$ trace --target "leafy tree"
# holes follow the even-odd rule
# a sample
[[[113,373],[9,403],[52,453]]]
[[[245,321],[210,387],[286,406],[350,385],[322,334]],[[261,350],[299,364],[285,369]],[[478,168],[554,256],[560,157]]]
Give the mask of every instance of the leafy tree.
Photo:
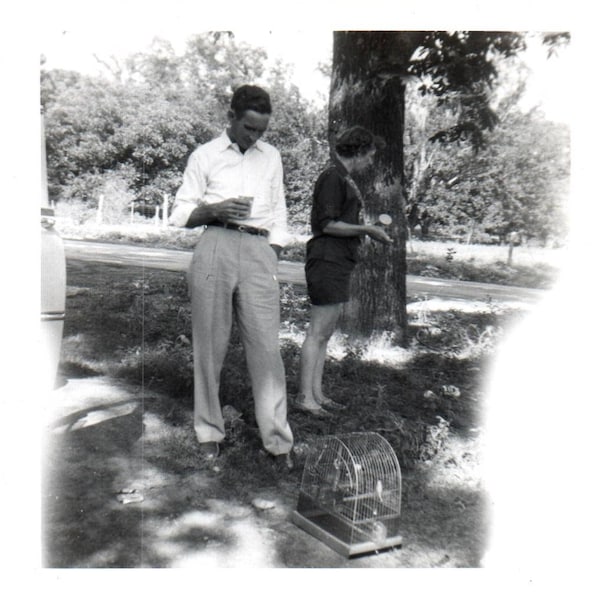
[[[79,185],[69,189],[82,175],[101,174],[129,165],[135,175],[129,185],[139,197],[154,201],[162,198],[162,193],[172,193],[191,148],[214,133],[214,127],[201,100],[184,92],[165,94],[155,88],[139,85],[135,86],[102,80],[81,79],[76,85],[64,89],[55,100],[47,104],[45,112],[48,167],[51,195],[56,199],[73,197],[73,191],[83,192]],[[98,194],[88,190],[81,199],[94,202]]]
[[[347,125],[360,124],[382,136],[387,143],[386,150],[380,153],[374,171],[361,182],[367,193],[368,219],[387,211],[394,219],[392,233],[396,242],[386,249],[370,244],[363,245],[364,257],[356,273],[355,329],[362,333],[369,333],[375,328],[394,328],[401,340],[406,342],[406,209],[404,165],[405,101],[406,84],[413,76],[420,80],[420,93],[432,95],[440,106],[446,107],[456,115],[454,124],[435,134],[432,139],[445,142],[466,141],[478,149],[483,145],[485,131],[491,130],[498,122],[490,103],[490,88],[497,78],[494,56],[514,56],[526,46],[524,36],[518,33],[494,32],[401,32],[385,31],[379,32],[334,32],[332,80],[330,94],[330,138]]]
[[[423,215],[425,211],[430,212],[425,206],[425,201],[431,187],[433,167],[440,161],[444,159],[446,153],[452,152],[448,147],[432,141],[432,137],[438,132],[448,128],[453,121],[451,112],[446,108],[437,106],[435,99],[429,96],[423,96],[418,90],[417,85],[408,83],[406,91],[405,159],[407,228],[409,236],[413,233],[417,225],[424,225]]]
[[[535,112],[527,115],[511,113],[496,129],[490,137],[490,143],[485,153],[491,163],[492,148],[496,150],[494,159],[502,165],[502,172],[495,172],[489,167],[487,171],[488,177],[495,173],[496,195],[490,202],[494,217],[493,232],[504,237],[513,230],[546,243],[549,237],[559,238],[564,230],[564,209],[569,176],[569,160],[570,148],[569,131],[565,126],[546,121]],[[496,185],[499,180],[503,182],[502,186]]]
[[[99,184],[97,188],[103,199],[101,215],[102,221],[104,223],[118,224],[123,222],[128,213],[130,205],[134,200],[134,194],[130,186],[131,176],[130,169],[123,167],[117,170],[106,172],[99,177]]]
[[[87,173],[100,173],[115,166],[123,157],[123,148],[118,133],[123,121],[122,117],[126,99],[121,88],[88,78],[82,78],[75,81],[74,85],[64,87],[62,77],[58,77],[58,84],[54,89],[60,88],[60,93],[51,101],[43,96],[42,100],[46,100],[45,112],[48,170],[51,196],[57,194],[61,187],[67,186],[80,176]],[[53,81],[53,74],[46,79]]]
[[[47,107],[59,100],[61,95],[70,88],[79,85],[82,80],[88,79],[79,73],[60,69],[55,69],[48,71],[44,70],[45,59],[42,55],[41,59],[40,82],[40,102],[42,107]]]
[[[290,224],[294,229],[308,233],[311,228],[309,223],[313,186],[320,171],[326,163],[329,155],[326,137],[326,111],[315,107],[302,97],[298,88],[288,83],[290,79],[289,67],[278,63],[271,69],[266,84],[272,98],[273,112],[269,128],[264,138],[280,150],[284,167],[284,179]]]
[[[544,241],[549,236],[559,238],[564,228],[563,207],[569,175],[569,134],[565,127],[545,120],[537,110],[522,113],[517,104],[522,80],[515,79],[513,88],[499,100],[496,112],[499,121],[494,130],[486,134],[484,146],[477,151],[467,142],[458,142],[448,145],[429,141],[431,127],[442,127],[440,109],[425,103],[418,104],[421,111],[427,114],[427,125],[424,129],[414,122],[414,103],[408,112],[409,146],[407,162],[408,201],[418,203],[420,211],[426,210],[435,221],[438,235],[460,238],[468,243],[478,241],[504,240],[510,232],[517,231],[529,238],[535,238]]]
[[[79,198],[93,205],[97,202],[99,182],[105,174],[118,171],[129,175],[129,187],[138,199],[151,206],[162,201],[164,192],[174,196],[189,155],[197,145],[215,136],[226,122],[226,112],[232,91],[238,84],[257,80],[265,75],[264,63],[266,56],[263,50],[239,44],[226,32],[191,37],[182,56],[177,56],[169,43],[156,38],[147,52],[137,53],[122,63],[107,64],[108,78],[84,78],[72,73],[42,70],[42,102],[45,108],[51,198],[55,200]],[[289,70],[283,65],[277,65],[266,74],[267,85],[273,97],[274,113],[268,139],[281,149],[285,170],[291,221],[305,227],[312,183],[326,153],[324,145],[324,111],[317,110],[301,97],[299,90],[289,84]]]
[[[188,40],[183,58],[183,79],[192,88],[195,93],[205,95],[215,99],[225,111],[228,107],[229,101],[233,90],[242,84],[260,80],[265,70],[266,52],[262,49],[253,47],[243,42],[238,43],[232,32],[212,32],[212,33],[194,36]]]
[[[156,37],[152,42],[148,52],[138,52],[128,57],[125,62],[127,71],[127,79],[162,88],[180,88],[183,84],[182,61],[175,53],[171,43]]]

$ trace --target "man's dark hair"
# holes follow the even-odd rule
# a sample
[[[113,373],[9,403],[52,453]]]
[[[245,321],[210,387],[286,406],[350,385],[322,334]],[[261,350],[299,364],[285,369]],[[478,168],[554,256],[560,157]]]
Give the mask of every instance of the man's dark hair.
[[[343,131],[336,140],[335,145],[335,149],[339,156],[346,158],[351,158],[365,154],[374,149],[380,149],[384,147],[385,143],[382,138],[376,136],[370,131],[360,126],[353,126]]]
[[[272,110],[271,106],[270,97],[268,93],[260,87],[251,85],[243,85],[235,90],[231,102],[231,108],[235,114],[236,118],[240,119],[247,110],[252,110],[261,114],[271,114]]]

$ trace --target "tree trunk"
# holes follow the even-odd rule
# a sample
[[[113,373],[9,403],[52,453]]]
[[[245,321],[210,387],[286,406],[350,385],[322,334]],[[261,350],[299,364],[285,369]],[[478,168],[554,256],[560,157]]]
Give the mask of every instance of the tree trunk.
[[[377,153],[375,164],[372,171],[356,179],[365,199],[364,215],[365,221],[375,223],[380,212],[392,215],[393,223],[387,228],[395,243],[387,247],[367,239],[362,245],[361,260],[353,278],[352,298],[343,320],[343,327],[354,333],[367,335],[376,330],[393,330],[401,343],[406,343],[407,318],[406,305],[406,230],[403,153],[405,85],[409,60],[422,38],[421,32],[353,32],[334,32],[333,61],[329,113],[329,132],[330,144],[345,127],[359,124],[385,139],[386,147]]]

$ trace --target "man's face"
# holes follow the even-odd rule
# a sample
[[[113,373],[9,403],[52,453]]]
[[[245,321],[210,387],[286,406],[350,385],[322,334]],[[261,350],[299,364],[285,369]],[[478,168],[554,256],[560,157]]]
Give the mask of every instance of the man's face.
[[[263,114],[247,109],[241,118],[237,119],[232,111],[229,115],[230,125],[227,132],[231,140],[239,145],[240,150],[245,151],[257,141],[263,135],[267,128],[270,118],[270,114]]]

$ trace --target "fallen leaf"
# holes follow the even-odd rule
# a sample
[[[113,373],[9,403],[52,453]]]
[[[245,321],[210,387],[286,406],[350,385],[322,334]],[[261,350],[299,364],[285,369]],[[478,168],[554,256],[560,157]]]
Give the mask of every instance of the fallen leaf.
[[[252,501],[253,506],[258,509],[261,510],[267,510],[275,508],[275,503],[269,500],[264,499],[260,498],[257,498]]]

